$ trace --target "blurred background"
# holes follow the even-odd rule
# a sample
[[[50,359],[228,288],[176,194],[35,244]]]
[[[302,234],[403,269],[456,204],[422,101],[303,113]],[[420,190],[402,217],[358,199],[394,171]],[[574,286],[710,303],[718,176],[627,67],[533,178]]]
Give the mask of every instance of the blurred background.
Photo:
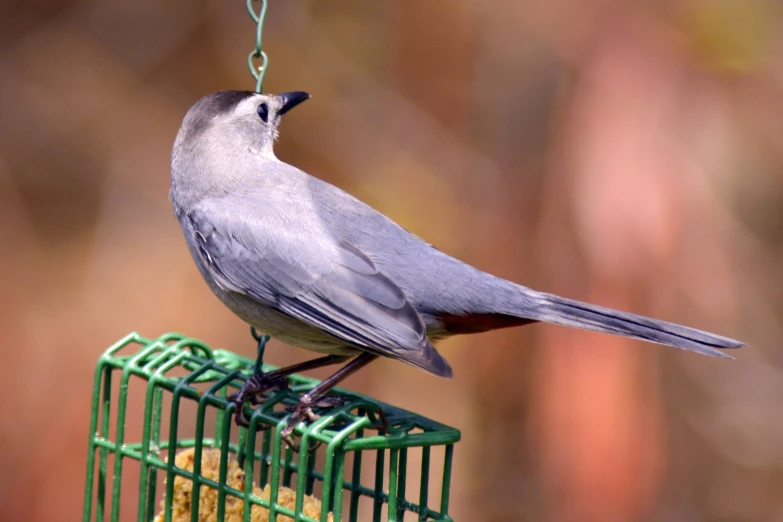
[[[748,342],[735,361],[717,360],[610,336],[539,325],[449,340],[440,346],[456,372],[453,381],[439,380],[390,360],[379,361],[347,382],[346,386],[462,429],[463,439],[456,449],[451,512],[457,521],[783,521],[783,134],[782,10],[776,2],[759,0],[557,0],[546,2],[527,0],[270,0],[264,43],[270,59],[266,91],[307,90],[314,98],[285,119],[277,156],[350,191],[443,250],[492,273],[547,291],[712,330]],[[172,329],[249,356],[255,348],[247,328],[214,298],[194,268],[168,201],[170,147],[185,111],[200,97],[214,90],[254,88],[245,62],[255,35],[243,1],[145,0],[119,2],[4,0],[0,6],[0,224],[2,281],[0,307],[0,502],[5,520],[60,521],[80,518],[93,366],[103,349],[133,329],[150,338]],[[307,359],[311,354],[273,342],[267,360],[279,366]]]

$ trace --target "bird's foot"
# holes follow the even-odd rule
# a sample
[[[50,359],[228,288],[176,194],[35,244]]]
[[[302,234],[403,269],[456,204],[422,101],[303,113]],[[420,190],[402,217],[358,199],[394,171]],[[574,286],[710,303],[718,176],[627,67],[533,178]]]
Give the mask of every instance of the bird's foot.
[[[314,422],[321,417],[313,412],[314,407],[326,408],[327,407],[336,407],[344,404],[344,399],[341,397],[331,396],[314,399],[306,394],[301,397],[299,401],[295,406],[285,408],[291,412],[285,428],[280,433],[281,437],[295,452],[299,452],[299,443],[293,439],[293,431],[299,422],[309,421]]]
[[[248,403],[253,406],[258,406],[266,400],[270,392],[287,388],[290,384],[286,376],[276,376],[271,373],[261,373],[250,376],[239,391],[229,396],[227,400],[236,405],[236,411],[235,422],[238,426],[249,427],[249,419],[244,413],[244,404]]]

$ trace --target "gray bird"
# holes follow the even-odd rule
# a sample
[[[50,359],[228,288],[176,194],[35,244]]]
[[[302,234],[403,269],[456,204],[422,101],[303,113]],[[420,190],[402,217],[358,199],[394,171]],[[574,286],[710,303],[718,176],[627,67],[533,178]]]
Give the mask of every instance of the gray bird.
[[[221,91],[202,98],[187,112],[173,146],[170,196],[189,249],[202,276],[219,299],[244,321],[275,339],[326,355],[313,361],[250,378],[235,399],[241,413],[245,401],[258,404],[266,391],[283,385],[287,374],[354,359],[303,397],[291,415],[283,436],[289,441],[295,425],[314,416],[311,409],[342,379],[380,356],[395,358],[440,377],[450,378],[453,370],[431,343],[453,335],[480,332],[541,321],[630,337],[714,356],[728,357],[717,349],[742,347],[741,342],[695,329],[539,292],[484,272],[443,253],[353,196],[275,158],[273,147],[282,115],[309,98],[303,91],[269,95],[240,91]],[[247,422],[238,412],[237,423]]]

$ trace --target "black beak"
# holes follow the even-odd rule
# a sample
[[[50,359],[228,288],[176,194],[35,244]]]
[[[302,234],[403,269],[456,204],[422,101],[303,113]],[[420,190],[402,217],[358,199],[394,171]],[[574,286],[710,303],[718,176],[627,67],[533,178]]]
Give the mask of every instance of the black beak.
[[[295,91],[291,92],[283,93],[277,96],[281,102],[281,108],[277,111],[278,115],[283,115],[296,106],[309,99],[311,94],[299,91]]]

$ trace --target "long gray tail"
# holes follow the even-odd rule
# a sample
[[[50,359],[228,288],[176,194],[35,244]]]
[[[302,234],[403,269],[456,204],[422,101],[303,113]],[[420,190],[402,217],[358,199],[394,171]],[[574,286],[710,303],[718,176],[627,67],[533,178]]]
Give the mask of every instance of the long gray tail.
[[[551,323],[629,337],[671,346],[712,356],[731,357],[717,349],[722,349],[743,347],[743,342],[672,323],[602,307],[543,293],[536,293],[534,298],[535,304],[531,307],[529,289],[525,295],[524,315],[528,318]]]

